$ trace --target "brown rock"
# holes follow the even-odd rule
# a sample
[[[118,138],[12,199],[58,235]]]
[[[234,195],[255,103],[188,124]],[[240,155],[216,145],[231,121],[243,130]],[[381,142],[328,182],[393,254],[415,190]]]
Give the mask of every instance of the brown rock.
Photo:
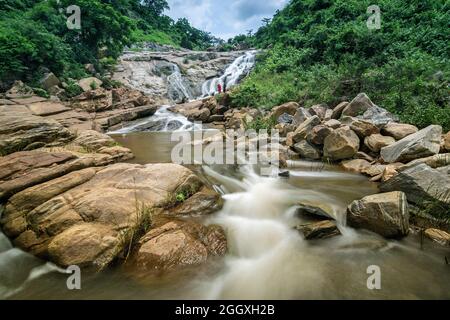
[[[409,219],[408,204],[406,199],[406,195],[402,192],[390,192],[388,193],[378,194],[366,197],[360,200],[354,202],[348,207],[347,214],[347,224],[352,227],[357,228],[361,228],[369,230],[379,234],[387,238],[399,238],[408,235],[409,231]]]
[[[71,109],[58,102],[48,101],[44,101],[46,102],[41,102],[35,103],[28,105],[28,107],[34,115],[41,116],[47,116],[60,113],[62,112],[71,110]]]
[[[425,229],[424,235],[428,238],[437,243],[443,246],[450,246],[450,234],[442,230],[440,230],[431,228],[426,230]]]
[[[315,105],[309,108],[308,110],[312,116],[317,115],[322,121],[325,117],[326,113],[328,109],[328,106],[324,104],[319,104],[321,105]]]
[[[377,126],[376,126],[369,121],[351,117],[344,117],[340,120],[342,124],[347,125],[362,139],[371,135],[379,133],[380,131]]]
[[[393,137],[384,136],[380,134],[373,134],[365,138],[364,143],[370,150],[376,153],[380,152],[381,149],[387,146],[394,144],[396,141]]]
[[[368,96],[364,93],[360,93],[357,97],[355,97],[353,101],[349,103],[347,107],[343,110],[342,115],[345,116],[349,116],[354,117],[358,116],[363,115],[366,111],[375,106]]]
[[[306,240],[325,239],[341,235],[341,233],[337,227],[336,222],[328,220],[323,221],[302,225],[297,226],[296,229],[301,232]]]
[[[340,119],[343,111],[349,104],[348,102],[342,102],[333,109],[332,119]]]
[[[311,117],[306,120],[296,129],[292,138],[295,143],[299,142],[306,139],[308,135],[313,128],[321,123],[320,118],[317,116],[313,116]]]
[[[279,117],[285,113],[286,113],[293,116],[296,114],[298,107],[299,109],[299,104],[296,102],[289,102],[284,104],[273,108],[271,115],[274,119],[278,119]]]
[[[412,125],[408,124],[402,124],[390,122],[382,130],[383,135],[390,136],[397,140],[400,140],[406,137],[419,131],[418,128]]]
[[[309,159],[313,160],[317,160],[321,158],[321,154],[319,150],[308,142],[308,141],[304,140],[297,143],[292,147],[296,152],[300,154],[301,158]]]
[[[78,84],[85,92],[89,91],[94,90],[100,87],[103,83],[102,81],[94,77],[88,77],[90,78],[86,78],[79,80]]]
[[[383,172],[382,177],[382,181],[385,182],[392,178],[398,174],[398,172],[397,170],[405,164],[401,163],[394,163],[386,166]]]
[[[343,127],[334,131],[326,137],[324,144],[324,156],[332,160],[341,160],[351,158],[359,151],[360,141],[357,135],[348,127]]]
[[[216,226],[206,227],[196,223],[190,222],[172,221],[153,229],[144,236],[140,241],[141,245],[136,254],[135,263],[142,270],[153,271],[162,269],[166,270],[181,267],[197,265],[205,262],[211,256],[220,256],[225,254],[227,249],[225,234],[221,228]]]
[[[339,129],[337,128],[341,127],[341,122],[337,120],[333,119],[329,120],[324,123],[324,125],[333,129]]]
[[[316,145],[323,145],[324,143],[325,138],[334,131],[330,128],[324,125],[318,125],[320,126],[316,126],[308,133],[307,138],[308,141]]]
[[[368,161],[360,159],[356,159],[352,160],[343,161],[341,164],[341,165],[345,170],[357,172],[361,173],[362,172],[369,169],[371,166],[371,165]]]
[[[445,135],[444,140],[444,146],[445,150],[450,151],[450,131]]]

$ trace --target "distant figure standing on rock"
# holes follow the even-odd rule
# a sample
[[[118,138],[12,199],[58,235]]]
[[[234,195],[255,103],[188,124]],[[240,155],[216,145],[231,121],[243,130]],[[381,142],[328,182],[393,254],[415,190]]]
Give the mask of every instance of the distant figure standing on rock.
[[[225,77],[224,81],[223,92],[225,93],[227,89],[227,77]]]
[[[217,87],[219,94],[223,93],[222,92],[222,85],[219,83]]]

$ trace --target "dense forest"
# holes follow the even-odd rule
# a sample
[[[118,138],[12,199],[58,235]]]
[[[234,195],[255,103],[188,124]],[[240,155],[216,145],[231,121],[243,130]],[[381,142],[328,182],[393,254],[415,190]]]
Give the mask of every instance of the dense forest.
[[[63,79],[83,77],[85,72],[83,64],[94,63],[97,70],[101,71],[111,66],[126,46],[146,41],[193,49],[205,49],[218,40],[208,33],[192,27],[186,19],[174,21],[163,13],[169,7],[166,0],[23,0],[0,0],[0,83],[4,89],[14,80],[23,80],[31,83],[36,82],[48,69]],[[81,10],[81,29],[68,29],[66,23],[68,16],[66,9],[72,5],[77,5]]]
[[[288,101],[301,101],[307,106],[319,103],[334,105],[343,100],[350,99],[360,92],[365,92],[380,105],[399,115],[403,121],[423,127],[432,123],[443,125],[446,130],[450,130],[450,115],[449,84],[450,2],[443,0],[377,0],[381,13],[381,29],[369,29],[366,23],[372,13],[366,11],[373,1],[365,0],[291,0],[289,4],[271,19],[265,19],[265,25],[252,36],[232,39],[230,43],[238,42],[242,45],[266,49],[259,59],[256,70],[233,94],[234,104],[238,106],[263,106],[269,108]]]

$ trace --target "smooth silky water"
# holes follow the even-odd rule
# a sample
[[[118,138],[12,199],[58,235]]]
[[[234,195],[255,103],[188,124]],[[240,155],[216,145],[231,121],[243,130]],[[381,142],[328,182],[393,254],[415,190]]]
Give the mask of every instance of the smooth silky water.
[[[346,208],[352,201],[377,192],[377,186],[362,176],[341,171],[335,167],[320,163],[302,162],[290,162],[290,178],[268,178],[257,175],[258,169],[250,166],[196,166],[191,168],[223,195],[225,202],[223,209],[212,216],[204,218],[202,222],[222,225],[227,234],[229,251],[225,258],[211,260],[207,265],[162,274],[139,277],[125,268],[115,267],[100,274],[82,274],[82,291],[69,291],[66,286],[67,275],[63,270],[12,247],[7,238],[0,232],[0,299],[232,299],[450,299],[450,266],[445,264],[445,256],[450,257],[450,251],[414,235],[400,241],[388,241],[372,233],[353,230],[344,226]],[[152,117],[136,121],[123,128],[110,133],[116,141],[132,150],[136,157],[133,162],[141,164],[171,162],[171,151],[176,142],[171,141],[171,131],[199,129],[184,117],[168,112],[167,107],[163,107]],[[296,214],[296,206],[300,203],[318,206],[329,213],[338,221],[342,236],[320,241],[305,241],[293,227],[303,222]],[[215,92],[217,83],[226,82],[231,87],[254,66],[254,52],[248,52],[229,66],[223,76],[204,82],[203,92],[205,96]],[[366,272],[371,264],[381,267],[381,290],[369,290],[366,283],[369,276]],[[174,76],[177,86],[182,87],[184,83]]]
[[[0,235],[0,293],[3,298],[34,299],[279,299],[450,299],[450,266],[445,264],[445,255],[450,256],[449,251],[426,240],[420,241],[419,237],[412,235],[401,241],[389,241],[369,232],[353,230],[339,225],[343,235],[332,239],[316,241],[305,241],[293,227],[303,221],[295,213],[296,204],[303,203],[319,206],[331,214],[339,221],[343,221],[346,206],[352,201],[377,192],[377,186],[362,176],[344,172],[334,167],[318,163],[292,162],[290,179],[261,177],[257,174],[258,170],[250,166],[218,166],[214,167],[198,166],[194,168],[206,181],[222,192],[225,200],[224,208],[213,216],[205,218],[204,222],[223,226],[227,234],[229,251],[225,258],[211,261],[208,265],[141,278],[134,277],[128,270],[118,267],[98,275],[82,274],[82,291],[69,291],[66,287],[67,275],[53,265],[45,263],[11,247],[6,238]],[[169,132],[113,133],[116,140],[133,151],[137,157],[133,162],[142,163],[170,162],[171,149],[175,145]],[[381,290],[370,291],[365,283],[369,275],[365,272],[370,264],[381,267]]]

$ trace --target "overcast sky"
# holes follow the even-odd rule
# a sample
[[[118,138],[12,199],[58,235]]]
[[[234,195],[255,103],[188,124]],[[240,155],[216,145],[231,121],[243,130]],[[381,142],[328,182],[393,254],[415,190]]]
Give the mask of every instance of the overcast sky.
[[[171,10],[165,13],[175,19],[182,17],[188,18],[192,25],[196,28],[210,32],[215,36],[225,39],[244,33],[251,29],[255,32],[261,25],[262,18],[271,18],[277,9],[281,9],[289,0],[168,0]]]

